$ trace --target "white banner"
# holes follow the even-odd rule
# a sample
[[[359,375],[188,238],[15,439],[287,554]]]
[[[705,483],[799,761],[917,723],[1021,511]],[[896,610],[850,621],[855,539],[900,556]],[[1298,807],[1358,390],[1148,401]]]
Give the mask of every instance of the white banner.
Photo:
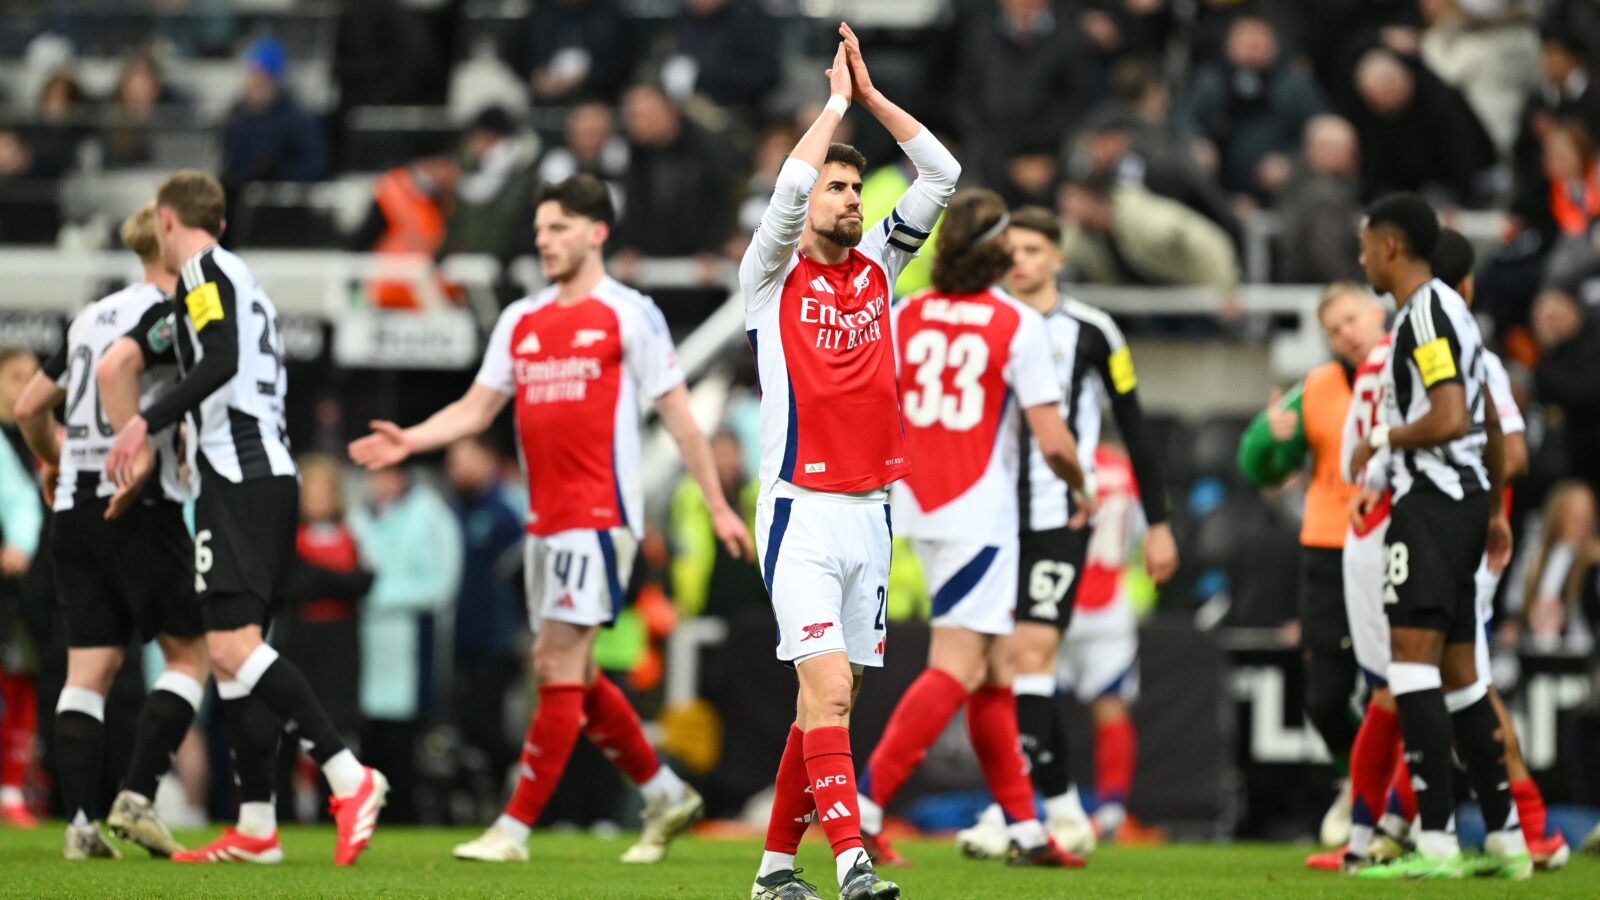
[[[338,319],[335,326],[334,361],[340,366],[373,368],[466,369],[476,365],[479,358],[477,329],[474,318],[466,310],[449,310],[419,313],[364,310],[347,313]]]

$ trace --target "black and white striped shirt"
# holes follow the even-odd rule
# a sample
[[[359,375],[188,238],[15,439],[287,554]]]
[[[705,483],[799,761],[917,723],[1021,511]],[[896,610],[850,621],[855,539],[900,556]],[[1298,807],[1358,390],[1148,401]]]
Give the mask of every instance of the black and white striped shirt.
[[[116,486],[104,476],[105,461],[115,436],[99,398],[96,369],[106,349],[153,310],[165,311],[169,300],[153,283],[137,283],[94,302],[75,315],[68,328],[65,344],[43,365],[43,370],[66,394],[59,473],[53,509],[59,513],[85,504],[92,498],[105,498],[114,495]],[[175,427],[169,426],[150,434],[157,455],[158,475],[149,489],[172,501],[182,502],[186,490],[179,477]],[[147,366],[140,380],[141,405],[151,404],[174,386],[178,375],[175,365]],[[144,339],[155,346],[171,346],[171,322],[163,317],[147,327],[155,330]]]
[[[173,352],[183,378],[173,390],[143,411],[152,433],[187,417],[190,423],[189,453],[202,477],[208,469],[231,482],[297,473],[287,438],[285,411],[287,382],[277,310],[238,256],[212,244],[184,264],[170,313],[176,325]],[[161,358],[159,350],[141,341],[147,365]],[[140,326],[128,335],[138,341],[144,329]]]
[[[1128,447],[1148,523],[1158,524],[1168,519],[1160,453],[1146,430],[1137,395],[1137,377],[1127,342],[1112,318],[1100,309],[1066,297],[1044,316],[1056,373],[1062,389],[1061,415],[1077,443],[1079,462],[1085,473],[1092,473],[1102,427],[1102,406],[1109,401],[1116,423]],[[1026,459],[1019,469],[1019,509],[1021,528],[1025,533],[1065,527],[1075,511],[1068,485],[1051,471],[1031,433],[1025,444]]]
[[[1463,385],[1470,422],[1466,435],[1435,447],[1393,451],[1390,458],[1390,483],[1396,502],[1412,491],[1433,491],[1457,500],[1489,489],[1490,483],[1484,459],[1485,446],[1486,352],[1478,327],[1462,297],[1441,281],[1433,278],[1403,302],[1391,333],[1391,350],[1382,375],[1385,392],[1383,421],[1392,427],[1417,422],[1432,409],[1430,390],[1454,382]]]

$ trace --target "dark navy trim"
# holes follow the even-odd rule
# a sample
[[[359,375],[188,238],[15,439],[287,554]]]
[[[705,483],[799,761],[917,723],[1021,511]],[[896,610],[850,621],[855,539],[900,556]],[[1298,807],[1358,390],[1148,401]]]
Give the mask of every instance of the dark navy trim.
[[[748,344],[749,344],[755,364],[756,387],[758,394],[758,398],[764,393],[761,382],[759,354],[758,349],[758,330],[749,328],[746,332]]]
[[[956,572],[954,576],[942,586],[932,598],[932,613],[936,618],[948,612],[974,589],[991,566],[998,553],[998,547],[988,545],[978,552],[976,556]]]
[[[766,550],[763,563],[763,575],[770,598],[772,593],[774,575],[780,547],[790,521],[793,498],[777,498],[774,503],[773,519],[770,525],[766,543]]]
[[[788,405],[787,428],[784,454],[782,463],[779,473],[780,478],[793,483],[798,447],[798,417],[794,386],[794,382],[791,376],[788,386]]]
[[[596,532],[605,570],[606,578],[611,600],[613,620],[620,614],[625,598],[625,592],[617,569],[616,550],[609,530],[597,530]]]

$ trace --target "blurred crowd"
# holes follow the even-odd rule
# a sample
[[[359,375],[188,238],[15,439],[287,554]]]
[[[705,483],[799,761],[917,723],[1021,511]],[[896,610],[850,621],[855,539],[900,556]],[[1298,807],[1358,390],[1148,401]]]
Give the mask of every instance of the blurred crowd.
[[[946,0],[923,24],[862,27],[885,88],[956,147],[970,182],[994,188],[1013,203],[1046,203],[1064,216],[1074,278],[1103,284],[1237,286],[1247,226],[1263,211],[1276,214],[1273,280],[1316,284],[1357,275],[1351,223],[1364,202],[1389,191],[1418,190],[1444,210],[1502,210],[1505,224],[1489,259],[1496,324],[1525,325],[1535,295],[1548,285],[1572,292],[1600,284],[1591,225],[1600,212],[1595,136],[1600,127],[1600,96],[1589,82],[1600,57],[1600,5],[1591,0],[1342,0],[1316,4],[1240,0]],[[642,257],[698,257],[711,284],[717,259],[738,254],[784,154],[820,96],[830,28],[780,0],[679,0],[641,14],[626,0],[544,0],[523,4],[378,0],[288,7],[327,16],[311,32],[219,12],[216,4],[186,1],[122,6],[151,12],[143,39],[125,46],[115,82],[99,96],[84,86],[75,40],[96,51],[93,25],[36,3],[36,36],[19,46],[0,109],[0,180],[38,182],[83,172],[182,163],[161,149],[164,130],[210,134],[217,173],[237,199],[249,184],[312,183],[359,174],[372,180],[371,213],[339,236],[349,248],[414,253],[486,253],[507,259],[527,252],[528,187],[583,171],[605,178],[624,213],[612,249],[625,277]],[[231,101],[203,103],[185,67],[236,59]],[[897,157],[873,129],[859,129],[863,148],[875,164]],[[305,233],[287,225],[234,237],[267,245]],[[384,306],[414,302],[394,285],[374,287]],[[29,232],[24,215],[0,213],[0,231]]]

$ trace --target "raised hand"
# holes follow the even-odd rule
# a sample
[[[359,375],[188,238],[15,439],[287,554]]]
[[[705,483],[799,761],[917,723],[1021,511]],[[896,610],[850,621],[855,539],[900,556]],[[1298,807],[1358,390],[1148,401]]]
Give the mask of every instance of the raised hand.
[[[392,422],[381,420],[374,420],[368,423],[373,432],[350,443],[348,449],[351,460],[372,472],[399,464],[410,455],[410,447],[403,429]]]
[[[854,94],[850,68],[847,61],[845,45],[842,41],[838,46],[831,66],[825,72],[829,80],[831,94],[842,96],[848,100],[854,100]]]
[[[839,33],[844,40],[843,46],[851,77],[854,83],[855,95],[857,100],[863,101],[876,94],[861,49],[859,39],[847,23],[841,23]]]

